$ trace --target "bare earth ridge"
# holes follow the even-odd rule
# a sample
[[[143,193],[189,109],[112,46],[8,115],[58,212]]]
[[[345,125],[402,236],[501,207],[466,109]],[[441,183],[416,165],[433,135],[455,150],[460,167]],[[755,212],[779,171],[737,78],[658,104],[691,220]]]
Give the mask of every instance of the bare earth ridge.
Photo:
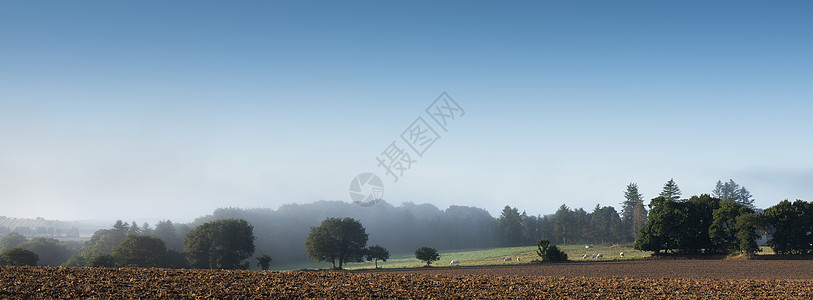
[[[813,299],[813,261],[781,261],[667,260],[657,261],[601,262],[579,262],[535,265],[369,270],[349,272],[283,272],[208,270],[73,268],[39,267],[0,267],[0,299],[141,298],[227,298],[254,299],[277,298],[335,298],[358,299],[383,298],[418,299],[440,298],[449,299],[478,298],[594,298],[617,299],[644,298],[650,299],[717,298],[729,299],[774,298]]]

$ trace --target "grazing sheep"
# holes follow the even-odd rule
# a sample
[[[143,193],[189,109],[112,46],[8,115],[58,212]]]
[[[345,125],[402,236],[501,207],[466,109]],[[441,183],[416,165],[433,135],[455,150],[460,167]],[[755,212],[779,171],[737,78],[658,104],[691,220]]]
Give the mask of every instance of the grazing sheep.
[[[588,254],[584,254],[582,258],[585,259],[589,259],[590,257],[590,255]]]
[[[620,254],[620,258],[621,256],[623,259],[624,255],[624,252],[621,252]]]
[[[520,260],[520,257],[516,257],[516,261],[519,262],[520,262],[521,258]]]
[[[450,265],[455,265],[459,264],[459,260],[452,260],[450,263]]]
[[[597,254],[592,254],[592,258],[594,258],[594,260],[597,256]]]
[[[505,262],[509,262],[512,261],[512,257],[508,256],[510,257],[506,257],[504,260]]]
[[[603,254],[601,253],[600,253],[595,257],[600,259],[601,258],[603,258]]]

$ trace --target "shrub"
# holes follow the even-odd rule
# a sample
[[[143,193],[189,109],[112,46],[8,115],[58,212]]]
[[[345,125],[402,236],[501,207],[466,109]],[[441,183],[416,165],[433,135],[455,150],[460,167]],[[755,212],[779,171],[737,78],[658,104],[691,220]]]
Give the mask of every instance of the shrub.
[[[537,254],[540,257],[542,261],[567,261],[567,254],[562,251],[555,245],[550,245],[550,241],[546,239],[540,239],[537,243],[538,247]]]

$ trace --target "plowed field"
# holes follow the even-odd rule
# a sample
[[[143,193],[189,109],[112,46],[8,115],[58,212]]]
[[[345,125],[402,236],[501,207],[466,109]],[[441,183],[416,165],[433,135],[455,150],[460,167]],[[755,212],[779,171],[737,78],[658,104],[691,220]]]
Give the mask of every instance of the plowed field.
[[[680,260],[676,261],[655,261],[558,264],[484,267],[415,269],[354,272],[276,272],[207,270],[130,269],[25,267],[0,267],[0,299],[137,298],[238,298],[242,299],[287,298],[335,298],[358,299],[381,298],[421,299],[436,298],[599,298],[622,299],[647,298],[720,298],[729,299],[750,298],[813,299],[813,264],[808,261],[714,261]]]

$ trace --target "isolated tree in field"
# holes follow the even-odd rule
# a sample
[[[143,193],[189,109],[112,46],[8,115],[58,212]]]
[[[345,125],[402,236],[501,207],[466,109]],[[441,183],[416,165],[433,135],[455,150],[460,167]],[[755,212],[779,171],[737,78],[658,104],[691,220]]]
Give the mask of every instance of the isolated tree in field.
[[[678,201],[680,200],[681,192],[678,186],[674,180],[675,179],[670,179],[664,186],[662,192],[658,195],[665,198],[666,199],[674,201]]]
[[[0,251],[7,250],[5,249],[15,248],[27,240],[24,236],[19,233],[15,232],[11,232],[3,237],[0,241]]]
[[[264,253],[260,256],[256,258],[258,262],[257,264],[262,270],[267,271],[270,267],[270,266],[272,259],[269,255],[268,255]]]
[[[21,266],[36,266],[39,258],[35,252],[21,248],[9,248],[0,253],[0,265]]]
[[[129,234],[125,238],[111,253],[116,265],[123,267],[162,267],[164,258],[166,254],[166,248],[164,242],[158,238],[147,235],[142,235]]]
[[[540,239],[537,243],[538,248],[536,252],[542,261],[567,261],[567,254],[562,251],[555,245],[551,245],[549,240],[545,239]]]
[[[336,260],[339,264],[337,268],[342,269],[345,262],[362,262],[364,258],[366,244],[368,240],[368,235],[365,229],[360,222],[352,218],[327,218],[317,227],[311,227],[310,232],[306,240],[305,244],[307,255],[318,262],[327,261],[331,262],[333,268],[336,269]]]
[[[250,266],[245,260],[251,256],[255,250],[253,230],[253,226],[243,219],[223,219],[202,224],[189,232],[184,240],[184,251],[189,259],[191,267],[196,268],[227,269],[246,269]]]
[[[430,266],[432,262],[440,260],[440,256],[436,249],[427,246],[423,246],[418,248],[415,253],[415,257],[420,260],[426,262],[426,266]]]
[[[375,261],[375,267],[378,268],[377,262],[380,260],[385,262],[389,259],[390,255],[387,249],[379,245],[375,245],[368,248],[366,252],[366,257],[367,261]]]

